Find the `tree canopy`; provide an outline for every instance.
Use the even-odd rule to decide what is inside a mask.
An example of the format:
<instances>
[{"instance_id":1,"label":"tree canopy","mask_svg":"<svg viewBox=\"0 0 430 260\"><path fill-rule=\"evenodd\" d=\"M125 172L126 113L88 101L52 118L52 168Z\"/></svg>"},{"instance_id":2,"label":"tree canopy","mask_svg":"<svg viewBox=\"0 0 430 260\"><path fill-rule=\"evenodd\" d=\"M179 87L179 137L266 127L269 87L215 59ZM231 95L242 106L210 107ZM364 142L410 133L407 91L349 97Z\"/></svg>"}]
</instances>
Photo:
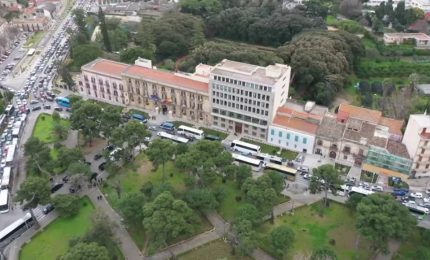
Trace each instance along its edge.
<instances>
[{"instance_id":1,"label":"tree canopy","mask_svg":"<svg viewBox=\"0 0 430 260\"><path fill-rule=\"evenodd\" d=\"M79 211L81 203L79 203L79 199L80 198L75 195L71 194L57 194L52 200L55 207L57 211L61 216L66 217L70 217L76 215Z\"/></svg>"},{"instance_id":2,"label":"tree canopy","mask_svg":"<svg viewBox=\"0 0 430 260\"><path fill-rule=\"evenodd\" d=\"M342 183L339 175L333 165L329 164L319 166L318 168L313 169L313 175L310 182L309 188L312 193L324 192L324 201L326 207L328 202L327 196L329 191L334 194L336 194L337 189Z\"/></svg>"},{"instance_id":3,"label":"tree canopy","mask_svg":"<svg viewBox=\"0 0 430 260\"><path fill-rule=\"evenodd\" d=\"M68 252L59 259L64 260L78 260L76 259L85 260L109 260L111 259L108 252L106 248L97 244L97 243L92 242L90 243L79 243L74 246L70 248Z\"/></svg>"},{"instance_id":4,"label":"tree canopy","mask_svg":"<svg viewBox=\"0 0 430 260\"><path fill-rule=\"evenodd\" d=\"M29 202L32 200L32 205L42 204L42 205L47 203L50 201L51 189L50 183L48 178L44 177L34 176L28 176L22 184L16 195L15 200L21 202L25 201Z\"/></svg>"}]
</instances>

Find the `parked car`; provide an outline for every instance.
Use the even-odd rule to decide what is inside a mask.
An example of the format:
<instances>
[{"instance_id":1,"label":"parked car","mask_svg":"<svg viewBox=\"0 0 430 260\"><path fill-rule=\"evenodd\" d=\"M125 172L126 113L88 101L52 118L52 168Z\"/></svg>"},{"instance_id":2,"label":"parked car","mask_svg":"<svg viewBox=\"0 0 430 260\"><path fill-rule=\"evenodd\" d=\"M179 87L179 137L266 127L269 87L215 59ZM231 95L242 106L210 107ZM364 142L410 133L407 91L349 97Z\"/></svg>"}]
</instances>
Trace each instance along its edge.
<instances>
[{"instance_id":1,"label":"parked car","mask_svg":"<svg viewBox=\"0 0 430 260\"><path fill-rule=\"evenodd\" d=\"M63 187L64 184L62 183L56 183L58 184L54 184L51 189L51 193L54 193Z\"/></svg>"},{"instance_id":2,"label":"parked car","mask_svg":"<svg viewBox=\"0 0 430 260\"><path fill-rule=\"evenodd\" d=\"M423 198L423 194L419 192L413 192L412 194L411 192L409 196L413 198L417 198L422 199Z\"/></svg>"},{"instance_id":3,"label":"parked car","mask_svg":"<svg viewBox=\"0 0 430 260\"><path fill-rule=\"evenodd\" d=\"M46 109L51 109L51 105L44 105L43 108Z\"/></svg>"},{"instance_id":4,"label":"parked car","mask_svg":"<svg viewBox=\"0 0 430 260\"><path fill-rule=\"evenodd\" d=\"M97 154L94 156L94 160L98 160L102 158L103 156L101 154Z\"/></svg>"},{"instance_id":5,"label":"parked car","mask_svg":"<svg viewBox=\"0 0 430 260\"><path fill-rule=\"evenodd\" d=\"M55 208L53 204L48 204L43 210L43 212L45 215L49 213L55 209L53 208Z\"/></svg>"},{"instance_id":6,"label":"parked car","mask_svg":"<svg viewBox=\"0 0 430 260\"><path fill-rule=\"evenodd\" d=\"M106 166L106 162L101 163L98 167L98 168L100 171L104 171Z\"/></svg>"},{"instance_id":7,"label":"parked car","mask_svg":"<svg viewBox=\"0 0 430 260\"><path fill-rule=\"evenodd\" d=\"M62 179L64 183L67 183L69 180L69 176L67 175L62 178Z\"/></svg>"},{"instance_id":8,"label":"parked car","mask_svg":"<svg viewBox=\"0 0 430 260\"><path fill-rule=\"evenodd\" d=\"M35 106L37 107L33 107L32 110L33 111L41 110L41 106Z\"/></svg>"},{"instance_id":9,"label":"parked car","mask_svg":"<svg viewBox=\"0 0 430 260\"><path fill-rule=\"evenodd\" d=\"M297 169L302 173L300 174L304 174L309 173L309 167L305 166L301 166Z\"/></svg>"},{"instance_id":10,"label":"parked car","mask_svg":"<svg viewBox=\"0 0 430 260\"><path fill-rule=\"evenodd\" d=\"M55 107L54 110L59 112L63 111L63 108L59 107Z\"/></svg>"}]
</instances>

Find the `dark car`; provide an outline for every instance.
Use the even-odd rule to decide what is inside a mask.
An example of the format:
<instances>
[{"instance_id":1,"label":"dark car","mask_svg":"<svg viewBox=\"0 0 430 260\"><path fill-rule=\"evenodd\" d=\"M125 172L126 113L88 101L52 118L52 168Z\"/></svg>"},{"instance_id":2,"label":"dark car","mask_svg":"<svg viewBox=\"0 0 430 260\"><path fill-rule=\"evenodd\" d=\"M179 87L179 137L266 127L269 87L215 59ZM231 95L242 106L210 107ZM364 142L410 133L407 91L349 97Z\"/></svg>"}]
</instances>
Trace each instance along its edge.
<instances>
[{"instance_id":1,"label":"dark car","mask_svg":"<svg viewBox=\"0 0 430 260\"><path fill-rule=\"evenodd\" d=\"M102 158L103 156L101 154L97 154L94 156L94 160L98 160Z\"/></svg>"},{"instance_id":2,"label":"dark car","mask_svg":"<svg viewBox=\"0 0 430 260\"><path fill-rule=\"evenodd\" d=\"M51 109L51 106L49 105L44 105L44 109Z\"/></svg>"},{"instance_id":3,"label":"dark car","mask_svg":"<svg viewBox=\"0 0 430 260\"><path fill-rule=\"evenodd\" d=\"M63 111L63 108L59 107L55 107L54 109L55 111L59 111L59 112Z\"/></svg>"},{"instance_id":4,"label":"dark car","mask_svg":"<svg viewBox=\"0 0 430 260\"><path fill-rule=\"evenodd\" d=\"M37 107L33 107L32 110L33 111L41 110L42 109L41 106L35 106Z\"/></svg>"},{"instance_id":5,"label":"dark car","mask_svg":"<svg viewBox=\"0 0 430 260\"><path fill-rule=\"evenodd\" d=\"M111 145L106 146L104 149L111 152L112 151L114 150L115 146L111 144Z\"/></svg>"},{"instance_id":6,"label":"dark car","mask_svg":"<svg viewBox=\"0 0 430 260\"><path fill-rule=\"evenodd\" d=\"M62 179L64 183L67 183L69 180L69 176L67 175L62 178Z\"/></svg>"},{"instance_id":7,"label":"dark car","mask_svg":"<svg viewBox=\"0 0 430 260\"><path fill-rule=\"evenodd\" d=\"M51 193L54 193L63 187L64 184L62 183L58 183L54 185L53 185L51 189Z\"/></svg>"},{"instance_id":8,"label":"dark car","mask_svg":"<svg viewBox=\"0 0 430 260\"><path fill-rule=\"evenodd\" d=\"M100 171L104 171L106 166L106 162L101 163L98 167L98 168Z\"/></svg>"},{"instance_id":9,"label":"dark car","mask_svg":"<svg viewBox=\"0 0 430 260\"><path fill-rule=\"evenodd\" d=\"M43 212L45 215L49 213L55 209L53 208L55 208L53 204L48 204L43 210Z\"/></svg>"}]
</instances>

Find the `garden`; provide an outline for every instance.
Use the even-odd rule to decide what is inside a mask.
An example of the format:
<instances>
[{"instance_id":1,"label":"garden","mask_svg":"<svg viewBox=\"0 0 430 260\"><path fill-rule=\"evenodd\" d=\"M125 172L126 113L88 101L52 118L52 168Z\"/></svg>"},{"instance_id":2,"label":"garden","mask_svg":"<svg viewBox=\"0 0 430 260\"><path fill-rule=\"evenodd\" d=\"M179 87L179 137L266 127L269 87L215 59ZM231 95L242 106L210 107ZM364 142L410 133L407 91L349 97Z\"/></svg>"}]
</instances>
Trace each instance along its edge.
<instances>
[{"instance_id":1,"label":"garden","mask_svg":"<svg viewBox=\"0 0 430 260\"><path fill-rule=\"evenodd\" d=\"M70 126L70 121L58 118L49 114L41 113L37 119L35 126L33 130L32 136L37 138L45 143L53 143L58 141L67 137L67 133Z\"/></svg>"},{"instance_id":2,"label":"garden","mask_svg":"<svg viewBox=\"0 0 430 260\"><path fill-rule=\"evenodd\" d=\"M263 153L269 153L267 154L282 156L280 157L285 158L289 160L293 160L297 157L298 153L298 152L293 151L284 149L283 148L280 155L278 153L280 149L279 147L273 146L268 144L262 143L248 139L244 138L240 138L241 141L253 144L258 145L260 146Z\"/></svg>"},{"instance_id":3,"label":"garden","mask_svg":"<svg viewBox=\"0 0 430 260\"><path fill-rule=\"evenodd\" d=\"M83 235L91 228L91 216L95 211L95 209L89 198L85 197L80 202L82 205L78 214L70 218L59 218L55 220L50 224L41 232L34 236L29 243L22 248L20 255L20 260L47 259L56 259L60 256L66 253L69 248L69 242L70 240Z\"/></svg>"}]
</instances>

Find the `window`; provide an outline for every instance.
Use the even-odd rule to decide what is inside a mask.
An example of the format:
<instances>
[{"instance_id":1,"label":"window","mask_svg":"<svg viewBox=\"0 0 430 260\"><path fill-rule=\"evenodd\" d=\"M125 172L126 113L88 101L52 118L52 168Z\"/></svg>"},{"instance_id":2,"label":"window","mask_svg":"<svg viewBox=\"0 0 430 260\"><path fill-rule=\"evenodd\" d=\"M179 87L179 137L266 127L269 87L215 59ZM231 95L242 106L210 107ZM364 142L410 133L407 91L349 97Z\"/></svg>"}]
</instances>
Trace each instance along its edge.
<instances>
[{"instance_id":1,"label":"window","mask_svg":"<svg viewBox=\"0 0 430 260\"><path fill-rule=\"evenodd\" d=\"M271 129L271 134L272 136L276 134L275 133L274 129Z\"/></svg>"},{"instance_id":2,"label":"window","mask_svg":"<svg viewBox=\"0 0 430 260\"><path fill-rule=\"evenodd\" d=\"M295 142L298 142L298 138L299 140L298 136L295 136L295 140L294 138Z\"/></svg>"},{"instance_id":3,"label":"window","mask_svg":"<svg viewBox=\"0 0 430 260\"><path fill-rule=\"evenodd\" d=\"M290 135L291 134L287 133L287 139L290 139Z\"/></svg>"},{"instance_id":4,"label":"window","mask_svg":"<svg viewBox=\"0 0 430 260\"><path fill-rule=\"evenodd\" d=\"M307 138L303 138L303 144L307 144Z\"/></svg>"},{"instance_id":5,"label":"window","mask_svg":"<svg viewBox=\"0 0 430 260\"><path fill-rule=\"evenodd\" d=\"M282 131L278 131L280 132L278 134L281 139L282 137Z\"/></svg>"}]
</instances>

